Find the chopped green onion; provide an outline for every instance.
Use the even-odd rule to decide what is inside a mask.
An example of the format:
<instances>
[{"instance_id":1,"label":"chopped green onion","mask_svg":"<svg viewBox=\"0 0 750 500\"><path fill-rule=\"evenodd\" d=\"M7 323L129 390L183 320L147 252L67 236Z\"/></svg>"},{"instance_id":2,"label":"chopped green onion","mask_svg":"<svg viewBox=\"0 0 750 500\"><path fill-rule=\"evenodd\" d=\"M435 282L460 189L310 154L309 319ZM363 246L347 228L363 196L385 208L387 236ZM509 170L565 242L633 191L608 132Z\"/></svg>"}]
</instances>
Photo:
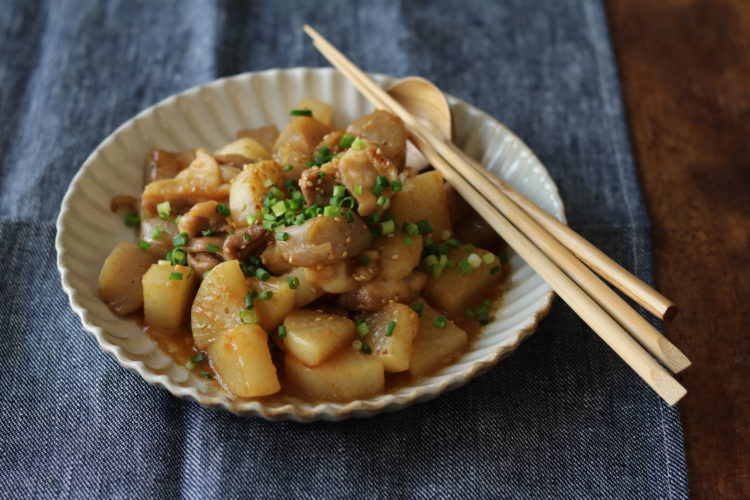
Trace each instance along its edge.
<instances>
[{"instance_id":1,"label":"chopped green onion","mask_svg":"<svg viewBox=\"0 0 750 500\"><path fill-rule=\"evenodd\" d=\"M402 190L402 182L399 180L393 180L395 181L391 181L391 188L394 192L398 192Z\"/></svg>"},{"instance_id":2,"label":"chopped green onion","mask_svg":"<svg viewBox=\"0 0 750 500\"><path fill-rule=\"evenodd\" d=\"M386 208L389 202L388 198L387 198L383 196L379 196L376 201L376 205Z\"/></svg>"},{"instance_id":3,"label":"chopped green onion","mask_svg":"<svg viewBox=\"0 0 750 500\"><path fill-rule=\"evenodd\" d=\"M179 215L174 218L174 224L179 224L183 216L181 215Z\"/></svg>"},{"instance_id":4,"label":"chopped green onion","mask_svg":"<svg viewBox=\"0 0 750 500\"><path fill-rule=\"evenodd\" d=\"M375 224L380 221L380 220L382 216L383 215L381 211L377 210L376 210L371 213L369 220L371 224Z\"/></svg>"},{"instance_id":5,"label":"chopped green onion","mask_svg":"<svg viewBox=\"0 0 750 500\"><path fill-rule=\"evenodd\" d=\"M433 278L439 278L442 274L444 267L440 265L438 265L431 268L431 274Z\"/></svg>"},{"instance_id":6,"label":"chopped green onion","mask_svg":"<svg viewBox=\"0 0 750 500\"><path fill-rule=\"evenodd\" d=\"M214 232L214 230L210 227L201 231L201 234L206 237L212 235Z\"/></svg>"},{"instance_id":7,"label":"chopped green onion","mask_svg":"<svg viewBox=\"0 0 750 500\"><path fill-rule=\"evenodd\" d=\"M346 192L346 188L344 186L340 185L335 185L333 188L333 196L336 197L342 197L344 196Z\"/></svg>"},{"instance_id":8,"label":"chopped green onion","mask_svg":"<svg viewBox=\"0 0 750 500\"><path fill-rule=\"evenodd\" d=\"M270 277L270 273L266 270L263 268L259 267L256 271L256 277L262 281L267 281Z\"/></svg>"},{"instance_id":9,"label":"chopped green onion","mask_svg":"<svg viewBox=\"0 0 750 500\"><path fill-rule=\"evenodd\" d=\"M142 250L147 251L150 249L151 245L150 243L144 240L140 240L139 242L139 246Z\"/></svg>"},{"instance_id":10,"label":"chopped green onion","mask_svg":"<svg viewBox=\"0 0 750 500\"><path fill-rule=\"evenodd\" d=\"M489 323L489 314L486 312L482 312L478 314L477 319L480 325L485 325Z\"/></svg>"},{"instance_id":11,"label":"chopped green onion","mask_svg":"<svg viewBox=\"0 0 750 500\"><path fill-rule=\"evenodd\" d=\"M342 148L348 148L352 146L352 144L355 140L355 136L354 136L350 134L346 133L344 134L343 134L339 144Z\"/></svg>"},{"instance_id":12,"label":"chopped green onion","mask_svg":"<svg viewBox=\"0 0 750 500\"><path fill-rule=\"evenodd\" d=\"M356 200L351 196L345 196L338 204L338 206L344 208L352 209L354 208L356 204Z\"/></svg>"},{"instance_id":13,"label":"chopped green onion","mask_svg":"<svg viewBox=\"0 0 750 500\"><path fill-rule=\"evenodd\" d=\"M254 214L249 214L246 219L249 226L250 225L254 225L257 221L257 216Z\"/></svg>"},{"instance_id":14,"label":"chopped green onion","mask_svg":"<svg viewBox=\"0 0 750 500\"><path fill-rule=\"evenodd\" d=\"M181 272L171 272L169 276L169 280L182 280L183 278L183 273Z\"/></svg>"},{"instance_id":15,"label":"chopped green onion","mask_svg":"<svg viewBox=\"0 0 750 500\"><path fill-rule=\"evenodd\" d=\"M208 244L207 246L207 250L210 252L217 252L219 251L219 247L217 245L213 244Z\"/></svg>"},{"instance_id":16,"label":"chopped green onion","mask_svg":"<svg viewBox=\"0 0 750 500\"><path fill-rule=\"evenodd\" d=\"M433 229L428 219L424 219L416 223L420 233L424 235L426 235L432 233Z\"/></svg>"},{"instance_id":17,"label":"chopped green onion","mask_svg":"<svg viewBox=\"0 0 750 500\"><path fill-rule=\"evenodd\" d=\"M251 310L242 310L239 314L240 321L244 324L257 324L259 321L257 313Z\"/></svg>"},{"instance_id":18,"label":"chopped green onion","mask_svg":"<svg viewBox=\"0 0 750 500\"><path fill-rule=\"evenodd\" d=\"M389 182L387 178L387 177L381 175L376 177L375 185L377 186L381 186L385 188L389 186Z\"/></svg>"},{"instance_id":19,"label":"chopped green onion","mask_svg":"<svg viewBox=\"0 0 750 500\"><path fill-rule=\"evenodd\" d=\"M357 334L362 337L366 336L369 332L369 328L367 324L368 323L363 322L356 326L357 332Z\"/></svg>"},{"instance_id":20,"label":"chopped green onion","mask_svg":"<svg viewBox=\"0 0 750 500\"><path fill-rule=\"evenodd\" d=\"M425 265L429 268L433 267L439 264L438 258L434 255L428 255L424 260Z\"/></svg>"},{"instance_id":21,"label":"chopped green onion","mask_svg":"<svg viewBox=\"0 0 750 500\"><path fill-rule=\"evenodd\" d=\"M494 254L490 253L485 253L487 254L482 255L482 262L486 264L492 264L495 260L496 258Z\"/></svg>"},{"instance_id":22,"label":"chopped green onion","mask_svg":"<svg viewBox=\"0 0 750 500\"><path fill-rule=\"evenodd\" d=\"M300 281L298 277L289 277L288 276L287 281L289 288L294 290L299 288L300 284Z\"/></svg>"},{"instance_id":23,"label":"chopped green onion","mask_svg":"<svg viewBox=\"0 0 750 500\"><path fill-rule=\"evenodd\" d=\"M467 260L471 266L471 267L475 269L481 266L482 261L481 257L477 254L475 253L471 253L467 258Z\"/></svg>"},{"instance_id":24,"label":"chopped green onion","mask_svg":"<svg viewBox=\"0 0 750 500\"><path fill-rule=\"evenodd\" d=\"M380 223L381 229L381 234L383 235L387 235L392 233L395 232L395 224L393 220L387 220L389 221L382 222Z\"/></svg>"},{"instance_id":25,"label":"chopped green onion","mask_svg":"<svg viewBox=\"0 0 750 500\"><path fill-rule=\"evenodd\" d=\"M273 295L273 292L269 290L265 290L258 295L258 300L262 301L266 301L271 299Z\"/></svg>"},{"instance_id":26,"label":"chopped green onion","mask_svg":"<svg viewBox=\"0 0 750 500\"><path fill-rule=\"evenodd\" d=\"M383 193L384 189L385 188L381 185L376 184L373 188L372 191L375 196L379 196Z\"/></svg>"},{"instance_id":27,"label":"chopped green onion","mask_svg":"<svg viewBox=\"0 0 750 500\"><path fill-rule=\"evenodd\" d=\"M282 169L284 172L288 172L292 170L293 169L293 165L287 165L282 168Z\"/></svg>"},{"instance_id":28,"label":"chopped green onion","mask_svg":"<svg viewBox=\"0 0 750 500\"><path fill-rule=\"evenodd\" d=\"M474 310L468 309L464 311L465 316L466 316L470 318L475 316L475 312L473 311Z\"/></svg>"},{"instance_id":29,"label":"chopped green onion","mask_svg":"<svg viewBox=\"0 0 750 500\"><path fill-rule=\"evenodd\" d=\"M276 240L281 241L287 241L289 238L289 233L285 232L276 232L275 235Z\"/></svg>"},{"instance_id":30,"label":"chopped green onion","mask_svg":"<svg viewBox=\"0 0 750 500\"><path fill-rule=\"evenodd\" d=\"M355 194L360 195L362 194L363 190L363 188L361 184L355 184L354 189Z\"/></svg>"},{"instance_id":31,"label":"chopped green onion","mask_svg":"<svg viewBox=\"0 0 750 500\"><path fill-rule=\"evenodd\" d=\"M124 218L124 222L126 226L131 227L138 227L140 224L140 218L137 212L131 211L126 214Z\"/></svg>"},{"instance_id":32,"label":"chopped green onion","mask_svg":"<svg viewBox=\"0 0 750 500\"><path fill-rule=\"evenodd\" d=\"M361 350L363 344L361 340L354 340L352 343L352 347L356 350Z\"/></svg>"},{"instance_id":33,"label":"chopped green onion","mask_svg":"<svg viewBox=\"0 0 750 500\"><path fill-rule=\"evenodd\" d=\"M495 274L499 272L500 272L501 268L500 266L496 266L491 269L490 270L490 274Z\"/></svg>"},{"instance_id":34,"label":"chopped green onion","mask_svg":"<svg viewBox=\"0 0 750 500\"><path fill-rule=\"evenodd\" d=\"M419 302L417 303L416 303L411 306L414 311L417 312L418 316L421 318L425 307L424 303Z\"/></svg>"},{"instance_id":35,"label":"chopped green onion","mask_svg":"<svg viewBox=\"0 0 750 500\"><path fill-rule=\"evenodd\" d=\"M473 252L476 250L476 246L472 244L466 244L464 247L467 252Z\"/></svg>"},{"instance_id":36,"label":"chopped green onion","mask_svg":"<svg viewBox=\"0 0 750 500\"><path fill-rule=\"evenodd\" d=\"M216 212L225 217L229 217L231 213L230 209L224 204L220 203L216 205Z\"/></svg>"},{"instance_id":37,"label":"chopped green onion","mask_svg":"<svg viewBox=\"0 0 750 500\"><path fill-rule=\"evenodd\" d=\"M287 327L284 325L280 325L278 328L278 334L279 338L285 338L287 335Z\"/></svg>"},{"instance_id":38,"label":"chopped green onion","mask_svg":"<svg viewBox=\"0 0 750 500\"><path fill-rule=\"evenodd\" d=\"M447 322L446 318L440 315L439 315L435 317L433 324L436 328L445 328Z\"/></svg>"},{"instance_id":39,"label":"chopped green onion","mask_svg":"<svg viewBox=\"0 0 750 500\"><path fill-rule=\"evenodd\" d=\"M157 204L157 209L158 217L163 220L168 220L170 213L171 209L169 201L166 201L161 203Z\"/></svg>"},{"instance_id":40,"label":"chopped green onion","mask_svg":"<svg viewBox=\"0 0 750 500\"><path fill-rule=\"evenodd\" d=\"M244 298L244 303L246 310L250 310L254 308L254 299L257 295L257 291L253 290L247 294Z\"/></svg>"},{"instance_id":41,"label":"chopped green onion","mask_svg":"<svg viewBox=\"0 0 750 500\"><path fill-rule=\"evenodd\" d=\"M330 205L325 207L324 206L323 213L325 216L334 217L340 215L339 207L338 207Z\"/></svg>"},{"instance_id":42,"label":"chopped green onion","mask_svg":"<svg viewBox=\"0 0 750 500\"><path fill-rule=\"evenodd\" d=\"M327 173L325 172L320 172L318 175L319 179L324 179L327 175Z\"/></svg>"},{"instance_id":43,"label":"chopped green onion","mask_svg":"<svg viewBox=\"0 0 750 500\"><path fill-rule=\"evenodd\" d=\"M185 251L179 248L175 248L171 250L166 254L166 258L170 263L172 265L187 265L187 255Z\"/></svg>"},{"instance_id":44,"label":"chopped green onion","mask_svg":"<svg viewBox=\"0 0 750 500\"><path fill-rule=\"evenodd\" d=\"M467 274L472 271L473 268L466 257L459 262L459 268L460 274L464 275Z\"/></svg>"},{"instance_id":45,"label":"chopped green onion","mask_svg":"<svg viewBox=\"0 0 750 500\"><path fill-rule=\"evenodd\" d=\"M396 326L396 322L394 321L390 321L386 326L386 327L384 335L389 337L392 336Z\"/></svg>"},{"instance_id":46,"label":"chopped green onion","mask_svg":"<svg viewBox=\"0 0 750 500\"><path fill-rule=\"evenodd\" d=\"M271 209L276 217L280 216L284 214L287 210L286 204L285 204L283 200L281 200L274 204L271 208Z\"/></svg>"},{"instance_id":47,"label":"chopped green onion","mask_svg":"<svg viewBox=\"0 0 750 500\"><path fill-rule=\"evenodd\" d=\"M408 235L412 237L417 236L419 233L419 229L417 225L412 223L408 223L404 225L404 230L407 234Z\"/></svg>"},{"instance_id":48,"label":"chopped green onion","mask_svg":"<svg viewBox=\"0 0 750 500\"><path fill-rule=\"evenodd\" d=\"M408 246L410 246L411 245L413 241L412 238L408 237L407 237L405 238L404 239L404 244Z\"/></svg>"},{"instance_id":49,"label":"chopped green onion","mask_svg":"<svg viewBox=\"0 0 750 500\"><path fill-rule=\"evenodd\" d=\"M174 236L173 239L173 245L176 247L181 247L187 245L188 241L188 234L186 233L181 233L179 234Z\"/></svg>"},{"instance_id":50,"label":"chopped green onion","mask_svg":"<svg viewBox=\"0 0 750 500\"><path fill-rule=\"evenodd\" d=\"M452 235L451 231L446 229L447 230L443 230L441 234L441 238L444 240L450 239Z\"/></svg>"},{"instance_id":51,"label":"chopped green onion","mask_svg":"<svg viewBox=\"0 0 750 500\"><path fill-rule=\"evenodd\" d=\"M360 139L361 138L356 138L351 144L350 148L356 151L360 151L364 149L365 147L365 142Z\"/></svg>"},{"instance_id":52,"label":"chopped green onion","mask_svg":"<svg viewBox=\"0 0 750 500\"><path fill-rule=\"evenodd\" d=\"M198 373L203 377L208 379L212 379L213 378L213 374L209 372L205 371L199 371Z\"/></svg>"},{"instance_id":53,"label":"chopped green onion","mask_svg":"<svg viewBox=\"0 0 750 500\"><path fill-rule=\"evenodd\" d=\"M448 239L446 242L447 245L452 248L456 248L460 247L461 243L456 239Z\"/></svg>"},{"instance_id":54,"label":"chopped green onion","mask_svg":"<svg viewBox=\"0 0 750 500\"><path fill-rule=\"evenodd\" d=\"M264 187L268 187L266 188L273 186L274 184L273 180L269 179L265 179L263 183Z\"/></svg>"},{"instance_id":55,"label":"chopped green onion","mask_svg":"<svg viewBox=\"0 0 750 500\"><path fill-rule=\"evenodd\" d=\"M171 265L170 261L168 260L161 259L157 261L158 266L159 265Z\"/></svg>"},{"instance_id":56,"label":"chopped green onion","mask_svg":"<svg viewBox=\"0 0 750 500\"><path fill-rule=\"evenodd\" d=\"M372 349L371 348L366 342L362 341L361 349L359 350L365 354L370 354L372 353Z\"/></svg>"},{"instance_id":57,"label":"chopped green onion","mask_svg":"<svg viewBox=\"0 0 750 500\"><path fill-rule=\"evenodd\" d=\"M312 117L313 115L312 111L311 110L303 109L294 109L290 111L290 115L293 116L301 116Z\"/></svg>"},{"instance_id":58,"label":"chopped green onion","mask_svg":"<svg viewBox=\"0 0 750 500\"><path fill-rule=\"evenodd\" d=\"M371 261L370 257L366 254L362 254L359 259L360 264L364 266L368 266L369 265Z\"/></svg>"}]
</instances>

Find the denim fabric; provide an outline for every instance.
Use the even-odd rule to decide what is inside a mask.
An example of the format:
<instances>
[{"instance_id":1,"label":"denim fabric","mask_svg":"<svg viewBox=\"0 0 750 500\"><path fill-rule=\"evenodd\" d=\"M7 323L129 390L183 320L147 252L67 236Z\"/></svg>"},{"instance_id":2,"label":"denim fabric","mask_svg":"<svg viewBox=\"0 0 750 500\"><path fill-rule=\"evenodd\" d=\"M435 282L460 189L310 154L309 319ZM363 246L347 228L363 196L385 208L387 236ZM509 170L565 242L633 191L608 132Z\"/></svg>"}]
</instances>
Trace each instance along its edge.
<instances>
[{"instance_id":1,"label":"denim fabric","mask_svg":"<svg viewBox=\"0 0 750 500\"><path fill-rule=\"evenodd\" d=\"M418 74L491 113L520 135L537 153L559 185L572 226L640 276L651 278L648 221L639 192L603 6L592 0L420 2L383 0L326 2L48 1L2 1L0 30L0 236L4 249L0 279L0 381L0 415L0 497L144 498L163 497L212 498L365 498L683 498L688 495L679 411L664 404L561 301L516 353L465 387L409 409L364 420L310 424L274 423L208 410L150 386L101 351L69 308L55 269L54 222L66 186L89 152L113 129L141 109L173 93L221 76L274 67L327 65L298 28L308 21L367 70L400 76Z\"/></svg>"}]
</instances>

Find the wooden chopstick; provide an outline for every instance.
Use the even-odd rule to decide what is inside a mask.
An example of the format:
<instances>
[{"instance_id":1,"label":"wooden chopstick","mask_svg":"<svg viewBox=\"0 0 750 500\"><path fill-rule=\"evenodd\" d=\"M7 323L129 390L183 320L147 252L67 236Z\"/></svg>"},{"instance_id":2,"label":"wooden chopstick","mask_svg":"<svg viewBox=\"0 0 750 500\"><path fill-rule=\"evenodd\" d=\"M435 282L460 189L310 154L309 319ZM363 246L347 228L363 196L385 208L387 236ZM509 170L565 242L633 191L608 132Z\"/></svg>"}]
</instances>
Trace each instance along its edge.
<instances>
[{"instance_id":1,"label":"wooden chopstick","mask_svg":"<svg viewBox=\"0 0 750 500\"><path fill-rule=\"evenodd\" d=\"M346 75L359 90L379 107L389 109L399 115L410 130L413 139L423 153L432 163L473 207L483 214L492 227L529 263L592 329L611 347L669 404L675 404L687 391L634 340L591 298L515 227L478 191L463 177L461 172L438 153L433 143L437 141L435 137L431 138L412 116L323 38L307 25L304 30L313 38L316 46L329 61ZM472 167L461 162L460 157L458 162L464 169Z\"/></svg>"},{"instance_id":2,"label":"wooden chopstick","mask_svg":"<svg viewBox=\"0 0 750 500\"><path fill-rule=\"evenodd\" d=\"M459 149L455 144L445 141L447 145L468 162L488 181L492 183L524 210L582 261L591 268L599 275L643 307L652 314L664 320L671 320L678 312L676 305L666 297L625 269L599 249L577 233L526 198L506 183L491 173L482 165Z\"/></svg>"}]
</instances>

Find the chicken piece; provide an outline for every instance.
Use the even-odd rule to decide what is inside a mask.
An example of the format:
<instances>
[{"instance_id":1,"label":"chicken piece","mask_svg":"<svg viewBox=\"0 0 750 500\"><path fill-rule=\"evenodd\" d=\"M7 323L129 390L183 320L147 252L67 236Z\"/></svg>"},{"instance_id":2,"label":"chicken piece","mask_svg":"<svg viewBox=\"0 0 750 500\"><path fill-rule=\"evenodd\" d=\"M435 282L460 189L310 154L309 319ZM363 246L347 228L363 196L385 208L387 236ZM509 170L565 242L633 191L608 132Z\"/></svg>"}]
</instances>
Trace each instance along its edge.
<instances>
[{"instance_id":1,"label":"chicken piece","mask_svg":"<svg viewBox=\"0 0 750 500\"><path fill-rule=\"evenodd\" d=\"M178 229L176 224L170 220L163 220L157 217L142 219L141 224L140 238L150 244L149 252L158 258L162 260L173 247L173 237L178 234Z\"/></svg>"},{"instance_id":2,"label":"chicken piece","mask_svg":"<svg viewBox=\"0 0 750 500\"><path fill-rule=\"evenodd\" d=\"M143 179L144 186L154 181L173 178L180 172L189 166L195 158L195 150L190 150L183 152L172 152L155 149L148 153L144 166Z\"/></svg>"},{"instance_id":3,"label":"chicken piece","mask_svg":"<svg viewBox=\"0 0 750 500\"><path fill-rule=\"evenodd\" d=\"M367 140L379 146L386 157L400 170L404 168L406 153L406 144L408 133L401 119L395 115L383 110L379 110L359 118L352 122L347 129L347 133Z\"/></svg>"},{"instance_id":4,"label":"chicken piece","mask_svg":"<svg viewBox=\"0 0 750 500\"><path fill-rule=\"evenodd\" d=\"M198 149L196 153L196 158L188 167L171 179L156 180L145 186L141 199L141 211L143 217L153 217L157 215L157 205L168 200L173 214L184 212L194 204L210 200L221 201L226 200L229 194L229 186L222 182L221 172L217 161L203 149Z\"/></svg>"},{"instance_id":5,"label":"chicken piece","mask_svg":"<svg viewBox=\"0 0 750 500\"><path fill-rule=\"evenodd\" d=\"M293 266L312 267L325 266L343 260L358 256L368 248L372 241L372 235L368 227L356 216L351 223L341 216L331 217L320 215L299 225L289 226L283 229L289 236L286 241L275 241L275 251L279 252L281 258Z\"/></svg>"},{"instance_id":6,"label":"chicken piece","mask_svg":"<svg viewBox=\"0 0 750 500\"><path fill-rule=\"evenodd\" d=\"M291 165L292 169L284 172L285 179L299 180L302 171L306 169L317 145L330 130L328 126L313 117L295 116L290 121L275 143L273 153L273 157L280 166L285 167Z\"/></svg>"},{"instance_id":7,"label":"chicken piece","mask_svg":"<svg viewBox=\"0 0 750 500\"><path fill-rule=\"evenodd\" d=\"M333 188L336 183L335 176L337 172L337 167L338 159L319 167L314 167L304 170L301 175L299 182L300 189L308 205L312 205L318 203L324 206L328 204L332 194Z\"/></svg>"},{"instance_id":8,"label":"chicken piece","mask_svg":"<svg viewBox=\"0 0 750 500\"><path fill-rule=\"evenodd\" d=\"M241 130L236 134L236 138L239 139L245 137L253 139L263 146L265 148L270 151L273 149L275 143L279 136L278 128L274 125L268 125L268 126L252 129Z\"/></svg>"},{"instance_id":9,"label":"chicken piece","mask_svg":"<svg viewBox=\"0 0 750 500\"><path fill-rule=\"evenodd\" d=\"M361 311L377 311L390 302L408 303L418 297L427 279L425 272L417 271L402 280L395 282L388 281L382 278L371 281L353 291L340 295L339 304L347 309Z\"/></svg>"},{"instance_id":10,"label":"chicken piece","mask_svg":"<svg viewBox=\"0 0 750 500\"><path fill-rule=\"evenodd\" d=\"M231 217L235 227L242 227L248 224L247 217L252 214L261 220L261 212L266 194L273 186L281 187L284 181L283 172L274 161L269 160L246 165L243 170L233 180L230 186L230 193L229 206L231 210Z\"/></svg>"},{"instance_id":11,"label":"chicken piece","mask_svg":"<svg viewBox=\"0 0 750 500\"><path fill-rule=\"evenodd\" d=\"M271 241L271 243L265 248L260 257L264 267L274 274L278 275L286 273L293 269L293 265L289 263L288 259L284 255L276 244L276 241Z\"/></svg>"},{"instance_id":12,"label":"chicken piece","mask_svg":"<svg viewBox=\"0 0 750 500\"><path fill-rule=\"evenodd\" d=\"M337 154L344 150L343 149L340 144L340 142L344 134L344 131L339 130L335 130L325 135L318 145L316 146L315 150L318 150L327 147L331 154Z\"/></svg>"},{"instance_id":13,"label":"chicken piece","mask_svg":"<svg viewBox=\"0 0 750 500\"><path fill-rule=\"evenodd\" d=\"M338 170L337 179L359 203L358 212L360 216L367 216L378 208L377 200L381 195L386 201L385 205L379 206L382 210L386 209L389 205L392 192L390 187L384 188L379 196L373 193L378 176L383 176L390 182L398 179L398 172L395 166L381 152L379 148L371 144L367 144L365 148L361 150L348 149L338 160Z\"/></svg>"},{"instance_id":14,"label":"chicken piece","mask_svg":"<svg viewBox=\"0 0 750 500\"><path fill-rule=\"evenodd\" d=\"M195 272L198 279L202 279L205 274L224 261L222 258L213 253L203 252L197 253L188 253L188 263Z\"/></svg>"},{"instance_id":15,"label":"chicken piece","mask_svg":"<svg viewBox=\"0 0 750 500\"><path fill-rule=\"evenodd\" d=\"M235 259L243 261L249 256L265 244L267 240L266 235L267 233L260 224L255 224L227 237L224 241L222 251L226 259Z\"/></svg>"},{"instance_id":16,"label":"chicken piece","mask_svg":"<svg viewBox=\"0 0 750 500\"><path fill-rule=\"evenodd\" d=\"M178 225L178 229L180 233L186 233L191 237L195 237L201 235L203 231L210 229L212 233L223 232L227 232L229 228L226 218L217 212L218 203L214 200L197 203L185 214L181 218ZM218 245L221 246L221 241Z\"/></svg>"},{"instance_id":17,"label":"chicken piece","mask_svg":"<svg viewBox=\"0 0 750 500\"><path fill-rule=\"evenodd\" d=\"M185 248L188 252L195 253L212 253L220 255L222 254L221 250L223 245L224 239L223 237L215 236L209 236L207 237L202 237L190 238L186 247Z\"/></svg>"}]
</instances>

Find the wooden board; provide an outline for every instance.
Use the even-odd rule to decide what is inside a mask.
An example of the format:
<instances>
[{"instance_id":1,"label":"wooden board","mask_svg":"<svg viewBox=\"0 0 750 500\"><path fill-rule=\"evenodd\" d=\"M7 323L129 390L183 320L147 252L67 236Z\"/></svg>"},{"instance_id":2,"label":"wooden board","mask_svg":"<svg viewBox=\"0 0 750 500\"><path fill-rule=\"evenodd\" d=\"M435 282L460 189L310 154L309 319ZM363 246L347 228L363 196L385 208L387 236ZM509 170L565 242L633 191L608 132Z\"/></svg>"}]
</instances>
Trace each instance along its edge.
<instances>
[{"instance_id":1,"label":"wooden board","mask_svg":"<svg viewBox=\"0 0 750 500\"><path fill-rule=\"evenodd\" d=\"M672 323L666 325L666 333L694 362L680 377L689 393L680 405L684 421L690 485L694 498L750 498L750 223L750 0L613 0L608 3L609 22L620 70L639 171L652 224L656 280L659 289L678 304L682 311Z\"/></svg>"}]
</instances>

